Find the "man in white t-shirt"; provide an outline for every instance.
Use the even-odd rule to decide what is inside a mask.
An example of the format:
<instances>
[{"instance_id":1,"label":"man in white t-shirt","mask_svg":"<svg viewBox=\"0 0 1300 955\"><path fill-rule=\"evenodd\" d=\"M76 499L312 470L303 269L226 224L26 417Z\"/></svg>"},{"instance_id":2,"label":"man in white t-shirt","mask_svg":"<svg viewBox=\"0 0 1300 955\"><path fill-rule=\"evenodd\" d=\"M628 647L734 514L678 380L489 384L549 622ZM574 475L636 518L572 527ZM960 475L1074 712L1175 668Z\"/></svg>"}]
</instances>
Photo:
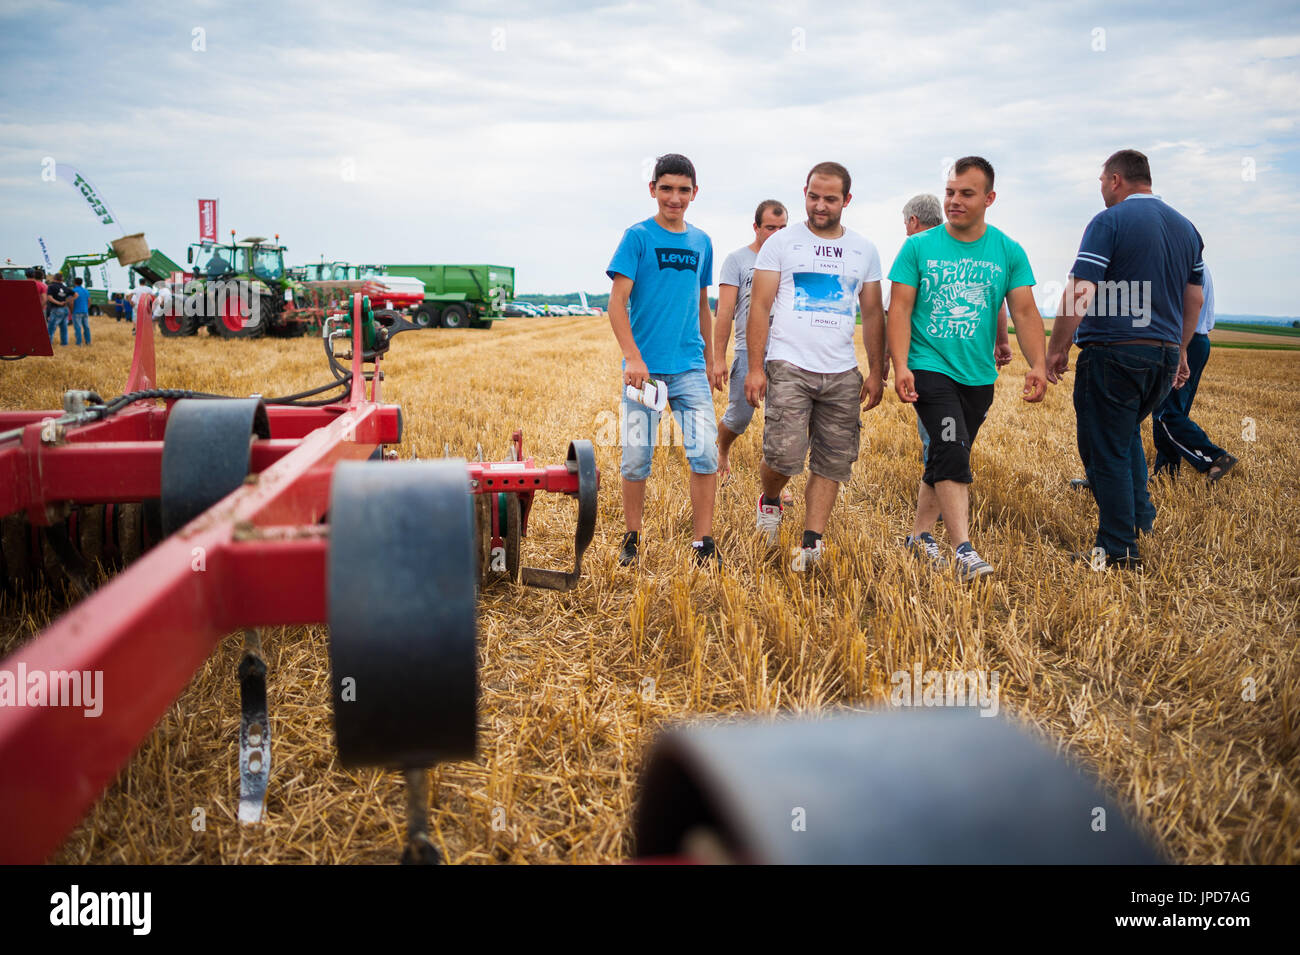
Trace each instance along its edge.
<instances>
[{"instance_id":1,"label":"man in white t-shirt","mask_svg":"<svg viewBox=\"0 0 1300 955\"><path fill-rule=\"evenodd\" d=\"M784 204L769 198L760 203L756 210L753 228L755 238L751 243L731 252L724 261L720 272L717 315L714 324L714 353L718 360L719 381L713 383L716 388L729 383L728 404L718 428L719 474L724 484L729 476L729 453L732 443L747 429L755 409L745 398L744 383L748 369L746 336L753 272L758 253L767 239L786 227L788 214ZM725 359L734 319L735 339L734 358L729 371Z\"/></svg>"},{"instance_id":2,"label":"man in white t-shirt","mask_svg":"<svg viewBox=\"0 0 1300 955\"><path fill-rule=\"evenodd\" d=\"M822 162L811 169L804 189L807 220L780 231L763 245L755 264L747 332L748 373L744 391L751 406L765 399L762 488L756 510L756 527L772 545L777 542L783 509L779 494L790 478L803 472L806 456L810 472L805 492L805 532L793 568L804 570L822 558L824 531L840 485L848 480L858 455L860 430L859 403L868 411L882 401L885 335L880 260L875 244L840 224L842 211L851 201L851 177L839 163ZM870 374L864 379L859 369L853 339L859 307Z\"/></svg>"}]
</instances>

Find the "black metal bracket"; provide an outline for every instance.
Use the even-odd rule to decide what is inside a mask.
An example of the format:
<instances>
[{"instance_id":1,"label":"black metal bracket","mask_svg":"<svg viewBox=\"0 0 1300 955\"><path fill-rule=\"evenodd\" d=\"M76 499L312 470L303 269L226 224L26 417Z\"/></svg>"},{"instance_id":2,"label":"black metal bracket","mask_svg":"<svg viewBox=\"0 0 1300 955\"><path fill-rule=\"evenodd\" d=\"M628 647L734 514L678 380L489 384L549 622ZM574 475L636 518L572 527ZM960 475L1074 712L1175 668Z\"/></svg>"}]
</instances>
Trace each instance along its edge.
<instances>
[{"instance_id":1,"label":"black metal bracket","mask_svg":"<svg viewBox=\"0 0 1300 955\"><path fill-rule=\"evenodd\" d=\"M597 517L598 477L593 444L587 440L577 440L570 443L565 466L578 476L579 484L577 495L579 507L575 535L575 550L574 569L569 573L541 568L525 567L522 571L522 583L529 586L562 591L570 590L576 586L581 576L581 567L583 556L593 537Z\"/></svg>"}]
</instances>

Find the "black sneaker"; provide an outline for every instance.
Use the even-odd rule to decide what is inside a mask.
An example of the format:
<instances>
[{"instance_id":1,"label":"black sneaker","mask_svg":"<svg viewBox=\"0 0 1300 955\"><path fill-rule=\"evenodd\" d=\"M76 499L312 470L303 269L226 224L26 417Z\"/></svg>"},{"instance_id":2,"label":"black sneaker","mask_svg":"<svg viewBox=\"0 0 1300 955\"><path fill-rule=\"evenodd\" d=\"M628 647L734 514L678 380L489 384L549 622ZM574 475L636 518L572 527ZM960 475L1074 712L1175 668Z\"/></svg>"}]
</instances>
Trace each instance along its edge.
<instances>
[{"instance_id":1,"label":"black sneaker","mask_svg":"<svg viewBox=\"0 0 1300 955\"><path fill-rule=\"evenodd\" d=\"M629 531L624 534L621 548L618 557L619 565L624 566L629 566L637 562L639 547L639 532Z\"/></svg>"},{"instance_id":2,"label":"black sneaker","mask_svg":"<svg viewBox=\"0 0 1300 955\"><path fill-rule=\"evenodd\" d=\"M720 568L720 556L717 551L714 540L711 536L705 535L703 539L692 543L693 554L697 562L702 565L716 564Z\"/></svg>"}]
</instances>

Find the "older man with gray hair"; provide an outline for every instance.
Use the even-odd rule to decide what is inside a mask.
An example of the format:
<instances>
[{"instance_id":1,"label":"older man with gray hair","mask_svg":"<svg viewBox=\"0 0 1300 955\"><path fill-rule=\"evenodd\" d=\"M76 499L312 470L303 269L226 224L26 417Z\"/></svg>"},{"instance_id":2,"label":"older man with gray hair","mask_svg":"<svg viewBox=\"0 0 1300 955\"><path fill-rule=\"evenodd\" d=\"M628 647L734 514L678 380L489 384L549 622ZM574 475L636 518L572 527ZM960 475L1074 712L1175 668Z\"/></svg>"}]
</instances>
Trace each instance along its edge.
<instances>
[{"instance_id":1,"label":"older man with gray hair","mask_svg":"<svg viewBox=\"0 0 1300 955\"><path fill-rule=\"evenodd\" d=\"M942 222L942 209L939 199L931 194L919 194L908 200L903 209L904 225L908 236L939 226Z\"/></svg>"},{"instance_id":2,"label":"older man with gray hair","mask_svg":"<svg viewBox=\"0 0 1300 955\"><path fill-rule=\"evenodd\" d=\"M938 197L931 194L919 194L909 199L902 211L906 233L908 237L942 225L942 206ZM1000 369L1011 361L1013 356L1009 340L1007 308L1005 302L1000 305L997 316L997 327L994 354L996 367ZM934 490L923 481L919 482L917 503L918 514L923 515L931 522L942 517L937 496ZM946 561L937 555L937 544L931 552L926 533L917 548L918 553L924 553L938 566L946 566ZM922 421L918 416L917 427L922 444L922 460L924 464L928 456L930 438Z\"/></svg>"}]
</instances>

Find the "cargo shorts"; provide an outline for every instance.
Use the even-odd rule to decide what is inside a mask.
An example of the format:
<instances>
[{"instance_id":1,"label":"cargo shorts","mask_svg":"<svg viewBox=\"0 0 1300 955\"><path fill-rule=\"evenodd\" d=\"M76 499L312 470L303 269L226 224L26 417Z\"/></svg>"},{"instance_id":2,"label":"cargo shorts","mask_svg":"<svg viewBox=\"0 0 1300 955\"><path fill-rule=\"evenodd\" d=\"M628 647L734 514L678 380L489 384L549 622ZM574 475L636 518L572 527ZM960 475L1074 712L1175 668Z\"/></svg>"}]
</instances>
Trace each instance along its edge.
<instances>
[{"instance_id":1,"label":"cargo shorts","mask_svg":"<svg viewBox=\"0 0 1300 955\"><path fill-rule=\"evenodd\" d=\"M768 383L765 404L763 446L764 462L773 470L790 477L803 473L806 455L809 468L813 473L839 483L847 482L859 453L861 392L863 377L857 368L830 374L811 372L785 361L769 360L765 366Z\"/></svg>"}]
</instances>

